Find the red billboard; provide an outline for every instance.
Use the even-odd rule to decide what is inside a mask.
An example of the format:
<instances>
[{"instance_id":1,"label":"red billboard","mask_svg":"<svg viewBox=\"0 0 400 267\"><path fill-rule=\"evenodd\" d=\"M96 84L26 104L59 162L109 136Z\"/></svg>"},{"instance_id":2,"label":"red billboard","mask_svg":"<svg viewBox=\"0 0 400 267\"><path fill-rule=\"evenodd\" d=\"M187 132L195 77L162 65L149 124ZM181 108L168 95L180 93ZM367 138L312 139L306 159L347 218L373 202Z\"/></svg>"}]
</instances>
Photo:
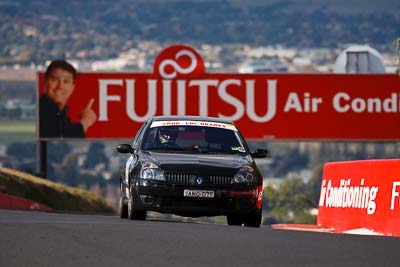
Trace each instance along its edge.
<instances>
[{"instance_id":1,"label":"red billboard","mask_svg":"<svg viewBox=\"0 0 400 267\"><path fill-rule=\"evenodd\" d=\"M48 83L49 78L43 73L38 74L38 94L39 102L38 139L82 138L93 139L131 139L144 121L153 115L185 115L219 117L234 121L247 139L302 140L400 140L400 76L394 75L305 74L248 74L206 73L202 58L193 48L181 45L169 47L160 53L156 59L153 73L78 73L74 82L72 93L65 93L68 100L62 111L63 120L70 120L70 124L77 125L86 117L86 126L80 128L84 135L52 134L44 134L44 128L58 128L60 133L66 128L54 119L46 119L50 115L51 108L41 112L42 98L50 91Z\"/></svg>"}]
</instances>

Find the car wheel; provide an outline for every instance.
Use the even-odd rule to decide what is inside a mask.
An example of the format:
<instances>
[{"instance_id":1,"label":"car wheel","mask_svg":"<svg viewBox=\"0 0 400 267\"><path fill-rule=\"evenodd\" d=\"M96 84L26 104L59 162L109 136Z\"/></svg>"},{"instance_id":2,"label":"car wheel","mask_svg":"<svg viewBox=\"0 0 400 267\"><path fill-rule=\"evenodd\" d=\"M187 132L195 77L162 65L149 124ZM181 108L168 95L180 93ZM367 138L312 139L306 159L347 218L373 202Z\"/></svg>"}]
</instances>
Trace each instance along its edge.
<instances>
[{"instance_id":1,"label":"car wheel","mask_svg":"<svg viewBox=\"0 0 400 267\"><path fill-rule=\"evenodd\" d=\"M146 220L147 213L146 210L138 210L134 209L134 201L131 193L131 197L128 200L128 218L131 220Z\"/></svg>"},{"instance_id":2,"label":"car wheel","mask_svg":"<svg viewBox=\"0 0 400 267\"><path fill-rule=\"evenodd\" d=\"M250 227L254 227L259 228L261 224L262 220L262 211L261 209L257 211L250 214L246 216L244 223L244 225Z\"/></svg>"},{"instance_id":3,"label":"car wheel","mask_svg":"<svg viewBox=\"0 0 400 267\"><path fill-rule=\"evenodd\" d=\"M243 224L243 220L242 216L238 215L227 215L227 224L230 225L241 226Z\"/></svg>"},{"instance_id":4,"label":"car wheel","mask_svg":"<svg viewBox=\"0 0 400 267\"><path fill-rule=\"evenodd\" d=\"M122 219L128 218L128 205L124 203L123 197L120 197L119 204L119 212L120 218L124 218Z\"/></svg>"}]
</instances>

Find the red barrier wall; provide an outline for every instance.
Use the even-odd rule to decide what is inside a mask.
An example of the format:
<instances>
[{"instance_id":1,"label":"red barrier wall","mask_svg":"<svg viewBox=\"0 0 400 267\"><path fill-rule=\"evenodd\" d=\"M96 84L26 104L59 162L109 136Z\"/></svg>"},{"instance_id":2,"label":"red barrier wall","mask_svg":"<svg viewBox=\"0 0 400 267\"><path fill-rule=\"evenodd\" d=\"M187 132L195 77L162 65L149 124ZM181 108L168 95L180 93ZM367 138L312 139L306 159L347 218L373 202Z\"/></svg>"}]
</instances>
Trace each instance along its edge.
<instances>
[{"instance_id":1,"label":"red barrier wall","mask_svg":"<svg viewBox=\"0 0 400 267\"><path fill-rule=\"evenodd\" d=\"M340 232L363 228L381 234L391 236L400 236L400 159L393 159L391 160L372 160L326 163L324 167L319 205L319 213L317 221L318 225L329 228L333 228L335 231Z\"/></svg>"},{"instance_id":2,"label":"red barrier wall","mask_svg":"<svg viewBox=\"0 0 400 267\"><path fill-rule=\"evenodd\" d=\"M0 193L0 208L13 209L35 210L47 211L51 211L52 209L47 206L27 199L19 197L9 195Z\"/></svg>"}]
</instances>

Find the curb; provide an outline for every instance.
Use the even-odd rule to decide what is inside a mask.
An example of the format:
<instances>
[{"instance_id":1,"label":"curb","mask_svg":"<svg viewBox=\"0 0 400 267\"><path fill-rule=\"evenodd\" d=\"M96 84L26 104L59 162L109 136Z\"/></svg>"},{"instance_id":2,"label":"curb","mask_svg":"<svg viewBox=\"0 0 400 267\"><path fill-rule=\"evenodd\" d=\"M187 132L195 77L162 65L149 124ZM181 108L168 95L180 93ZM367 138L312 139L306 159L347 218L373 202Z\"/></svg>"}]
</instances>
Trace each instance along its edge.
<instances>
[{"instance_id":1,"label":"curb","mask_svg":"<svg viewBox=\"0 0 400 267\"><path fill-rule=\"evenodd\" d=\"M272 229L277 230L289 230L296 231L317 232L323 233L338 234L346 234L363 235L384 236L384 234L376 232L372 230L366 228L362 228L343 230L339 230L334 228L330 228L319 225L297 224L274 224L276 225L271 225Z\"/></svg>"},{"instance_id":2,"label":"curb","mask_svg":"<svg viewBox=\"0 0 400 267\"><path fill-rule=\"evenodd\" d=\"M6 194L0 193L0 209L15 209L30 210L47 211L51 211L53 210L49 207L43 204L38 203L24 198L10 195Z\"/></svg>"},{"instance_id":3,"label":"curb","mask_svg":"<svg viewBox=\"0 0 400 267\"><path fill-rule=\"evenodd\" d=\"M274 224L276 225L271 225L272 228L276 230L284 230L303 231L314 232L331 233L335 233L334 229L321 226L317 225L299 224Z\"/></svg>"}]
</instances>

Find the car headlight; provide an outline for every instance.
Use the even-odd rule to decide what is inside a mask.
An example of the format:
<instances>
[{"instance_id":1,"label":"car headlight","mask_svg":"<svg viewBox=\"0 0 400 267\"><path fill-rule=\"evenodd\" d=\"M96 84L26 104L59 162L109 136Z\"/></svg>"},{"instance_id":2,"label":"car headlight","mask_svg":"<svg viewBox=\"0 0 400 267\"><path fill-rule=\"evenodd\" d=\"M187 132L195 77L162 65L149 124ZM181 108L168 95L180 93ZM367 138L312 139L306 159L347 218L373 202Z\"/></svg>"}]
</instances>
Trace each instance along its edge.
<instances>
[{"instance_id":1,"label":"car headlight","mask_svg":"<svg viewBox=\"0 0 400 267\"><path fill-rule=\"evenodd\" d=\"M150 180L159 180L164 181L166 180L164 174L163 170L160 168L155 164L147 162L145 162L142 164L142 168L140 174L140 178Z\"/></svg>"},{"instance_id":2,"label":"car headlight","mask_svg":"<svg viewBox=\"0 0 400 267\"><path fill-rule=\"evenodd\" d=\"M254 169L253 168L249 166L244 166L246 167L243 167L237 172L232 181L232 183L244 183L253 182L255 179L254 172L253 174Z\"/></svg>"}]
</instances>

